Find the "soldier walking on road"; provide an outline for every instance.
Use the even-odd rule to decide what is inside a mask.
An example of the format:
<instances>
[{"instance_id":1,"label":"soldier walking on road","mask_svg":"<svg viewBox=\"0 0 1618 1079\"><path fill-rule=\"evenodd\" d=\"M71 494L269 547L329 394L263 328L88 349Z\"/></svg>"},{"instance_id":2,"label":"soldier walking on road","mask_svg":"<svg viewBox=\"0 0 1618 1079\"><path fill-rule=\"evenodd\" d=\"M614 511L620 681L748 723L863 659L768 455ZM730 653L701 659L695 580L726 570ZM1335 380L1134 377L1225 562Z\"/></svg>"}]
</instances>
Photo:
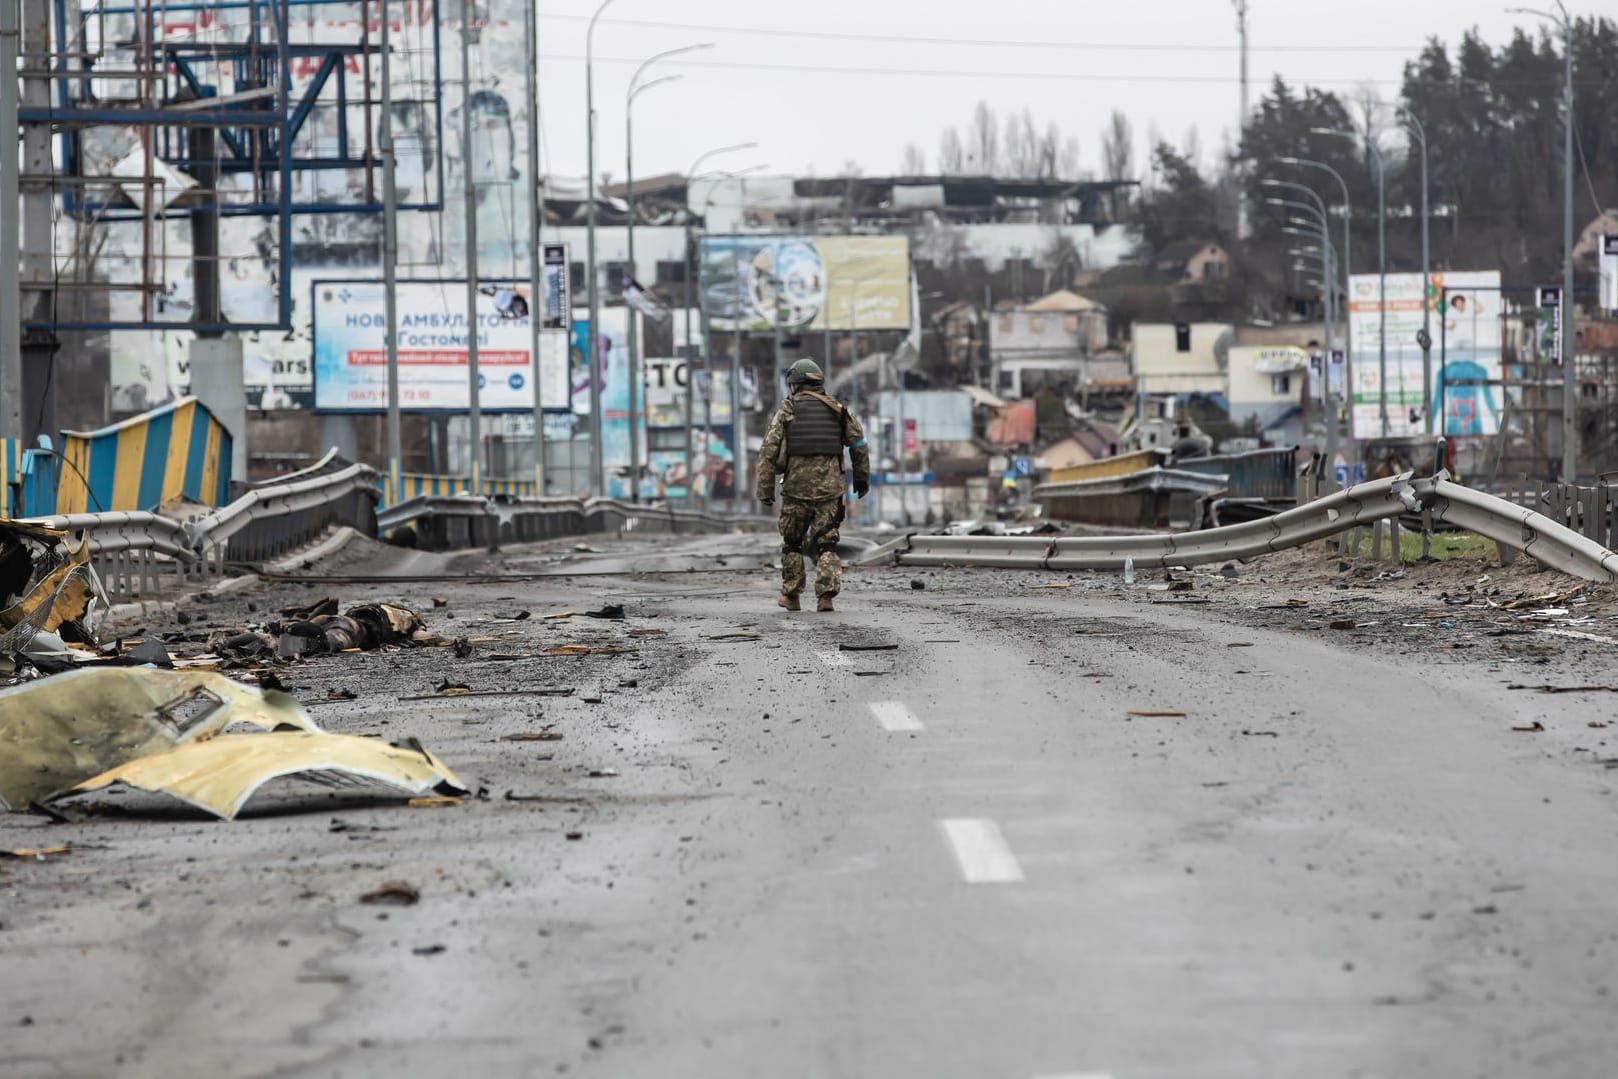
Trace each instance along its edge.
<instances>
[{"instance_id":1,"label":"soldier walking on road","mask_svg":"<svg viewBox=\"0 0 1618 1079\"><path fill-rule=\"evenodd\" d=\"M839 527L845 517L843 451L848 449L856 496L863 498L869 491L870 459L863 428L843 405L825 395L821 368L811 359L799 359L788 370L789 397L782 402L763 439L757 471L757 499L767 507L774 505L777 475L783 478L779 530L783 539L782 560L783 588L778 604L789 611L801 610L799 597L806 585L805 554L815 561L817 611L830 612L841 585L841 565L834 548L839 541Z\"/></svg>"}]
</instances>

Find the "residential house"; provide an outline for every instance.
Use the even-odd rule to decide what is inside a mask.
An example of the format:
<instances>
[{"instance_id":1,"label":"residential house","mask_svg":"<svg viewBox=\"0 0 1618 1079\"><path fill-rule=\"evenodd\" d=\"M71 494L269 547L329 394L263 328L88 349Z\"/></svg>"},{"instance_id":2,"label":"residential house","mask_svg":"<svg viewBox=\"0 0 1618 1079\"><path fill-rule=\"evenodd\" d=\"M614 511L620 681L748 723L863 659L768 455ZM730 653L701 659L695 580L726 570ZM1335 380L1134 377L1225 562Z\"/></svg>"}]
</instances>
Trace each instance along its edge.
<instances>
[{"instance_id":1,"label":"residential house","mask_svg":"<svg viewBox=\"0 0 1618 1079\"><path fill-rule=\"evenodd\" d=\"M1303 441L1303 418L1307 410L1307 397L1310 392L1310 354L1302 348L1291 346L1238 346L1228 351L1229 415L1232 426L1238 429L1246 428L1272 444L1297 445Z\"/></svg>"},{"instance_id":2,"label":"residential house","mask_svg":"<svg viewBox=\"0 0 1618 1079\"><path fill-rule=\"evenodd\" d=\"M1187 323L1136 323L1131 329L1131 360L1137 393L1146 396L1185 398L1196 396L1215 398L1223 402L1228 389L1226 353L1235 337L1235 328L1232 324L1213 322Z\"/></svg>"},{"instance_id":3,"label":"residential house","mask_svg":"<svg viewBox=\"0 0 1618 1079\"><path fill-rule=\"evenodd\" d=\"M1232 272L1232 258L1220 244L1205 241L1183 241L1168 245L1153 257L1129 260L1109 268L1093 266L1077 275L1072 290L1107 307L1115 336L1130 322L1168 319L1213 319L1224 313L1228 297L1228 281Z\"/></svg>"},{"instance_id":4,"label":"residential house","mask_svg":"<svg viewBox=\"0 0 1618 1079\"><path fill-rule=\"evenodd\" d=\"M1107 341L1106 312L1098 303L1062 289L1026 305L1001 308L991 320L990 349L996 391L1020 399L1046 387L1081 392L1091 379L1090 359L1105 349Z\"/></svg>"}]
</instances>

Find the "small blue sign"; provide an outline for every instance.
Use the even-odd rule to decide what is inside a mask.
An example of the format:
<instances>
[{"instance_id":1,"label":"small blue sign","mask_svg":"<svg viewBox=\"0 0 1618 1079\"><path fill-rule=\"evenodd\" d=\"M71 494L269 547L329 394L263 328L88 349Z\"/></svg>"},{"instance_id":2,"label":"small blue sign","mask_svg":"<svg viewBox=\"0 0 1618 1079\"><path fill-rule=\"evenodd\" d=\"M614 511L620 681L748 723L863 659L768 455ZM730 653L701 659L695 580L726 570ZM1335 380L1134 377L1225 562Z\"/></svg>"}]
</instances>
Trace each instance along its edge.
<instances>
[{"instance_id":1,"label":"small blue sign","mask_svg":"<svg viewBox=\"0 0 1618 1079\"><path fill-rule=\"evenodd\" d=\"M1012 458L1012 472L1019 477L1025 477L1032 476L1035 471L1034 460L1030 457L1021 456Z\"/></svg>"},{"instance_id":2,"label":"small blue sign","mask_svg":"<svg viewBox=\"0 0 1618 1079\"><path fill-rule=\"evenodd\" d=\"M520 390L525 383L525 379L522 373L518 372L514 372L508 378L508 385L513 390Z\"/></svg>"},{"instance_id":3,"label":"small blue sign","mask_svg":"<svg viewBox=\"0 0 1618 1079\"><path fill-rule=\"evenodd\" d=\"M1341 487L1357 485L1366 482L1366 470L1364 462L1357 462L1351 466L1347 465L1338 465L1335 469L1335 477L1337 484Z\"/></svg>"}]
</instances>

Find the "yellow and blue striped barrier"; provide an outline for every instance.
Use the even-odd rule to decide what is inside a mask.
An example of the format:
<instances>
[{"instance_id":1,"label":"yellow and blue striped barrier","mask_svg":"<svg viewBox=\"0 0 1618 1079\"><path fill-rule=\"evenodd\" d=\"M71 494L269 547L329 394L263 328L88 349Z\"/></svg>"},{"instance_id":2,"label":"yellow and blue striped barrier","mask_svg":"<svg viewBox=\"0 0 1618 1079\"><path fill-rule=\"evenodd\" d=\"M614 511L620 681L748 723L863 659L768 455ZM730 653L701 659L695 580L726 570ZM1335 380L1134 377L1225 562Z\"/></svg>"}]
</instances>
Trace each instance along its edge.
<instances>
[{"instance_id":1,"label":"yellow and blue striped barrier","mask_svg":"<svg viewBox=\"0 0 1618 1079\"><path fill-rule=\"evenodd\" d=\"M22 447L19 440L11 439L0 439L0 518L7 518L19 516L21 508L20 497L20 479L21 475L20 462Z\"/></svg>"},{"instance_id":2,"label":"yellow and blue striped barrier","mask_svg":"<svg viewBox=\"0 0 1618 1079\"><path fill-rule=\"evenodd\" d=\"M184 397L171 404L93 432L63 432L54 512L58 514L121 511L154 511L185 498L210 507L228 504L231 477L232 435L196 397Z\"/></svg>"},{"instance_id":3,"label":"yellow and blue striped barrier","mask_svg":"<svg viewBox=\"0 0 1618 1079\"><path fill-rule=\"evenodd\" d=\"M472 490L472 482L469 477L443 474L419 474L403 473L398 476L399 492L395 504L420 496L439 496L465 493ZM482 493L488 497L503 496L513 498L535 498L536 486L534 480L486 479L482 483Z\"/></svg>"}]
</instances>

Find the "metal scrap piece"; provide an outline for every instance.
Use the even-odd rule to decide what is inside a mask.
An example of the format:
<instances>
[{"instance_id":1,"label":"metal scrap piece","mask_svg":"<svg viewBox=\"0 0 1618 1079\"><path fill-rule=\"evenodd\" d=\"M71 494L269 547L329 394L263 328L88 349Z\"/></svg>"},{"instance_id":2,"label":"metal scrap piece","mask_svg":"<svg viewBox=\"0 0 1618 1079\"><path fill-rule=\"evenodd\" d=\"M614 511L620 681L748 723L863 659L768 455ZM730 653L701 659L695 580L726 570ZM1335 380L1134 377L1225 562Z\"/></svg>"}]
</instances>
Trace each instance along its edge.
<instances>
[{"instance_id":1,"label":"metal scrap piece","mask_svg":"<svg viewBox=\"0 0 1618 1079\"><path fill-rule=\"evenodd\" d=\"M291 776L329 788L352 792L383 793L413 798L431 794L458 795L468 791L444 764L418 744L392 745L363 737L302 730L255 734L223 735L130 762L89 779L57 797L78 795L121 783L146 792L166 794L227 820L233 820L247 800L270 780Z\"/></svg>"},{"instance_id":2,"label":"metal scrap piece","mask_svg":"<svg viewBox=\"0 0 1618 1079\"><path fill-rule=\"evenodd\" d=\"M288 726L310 732L319 731L295 699L285 694L249 687L212 672L130 668L95 667L0 690L0 795L0 810L16 810L125 763L179 746L211 738L237 721L269 729Z\"/></svg>"},{"instance_id":3,"label":"metal scrap piece","mask_svg":"<svg viewBox=\"0 0 1618 1079\"><path fill-rule=\"evenodd\" d=\"M0 522L0 625L0 652L19 651L40 632L53 632L70 623L78 626L80 636L90 640L94 600L107 602L101 584L90 563L90 542L81 534L76 545L66 532L6 520Z\"/></svg>"}]
</instances>

